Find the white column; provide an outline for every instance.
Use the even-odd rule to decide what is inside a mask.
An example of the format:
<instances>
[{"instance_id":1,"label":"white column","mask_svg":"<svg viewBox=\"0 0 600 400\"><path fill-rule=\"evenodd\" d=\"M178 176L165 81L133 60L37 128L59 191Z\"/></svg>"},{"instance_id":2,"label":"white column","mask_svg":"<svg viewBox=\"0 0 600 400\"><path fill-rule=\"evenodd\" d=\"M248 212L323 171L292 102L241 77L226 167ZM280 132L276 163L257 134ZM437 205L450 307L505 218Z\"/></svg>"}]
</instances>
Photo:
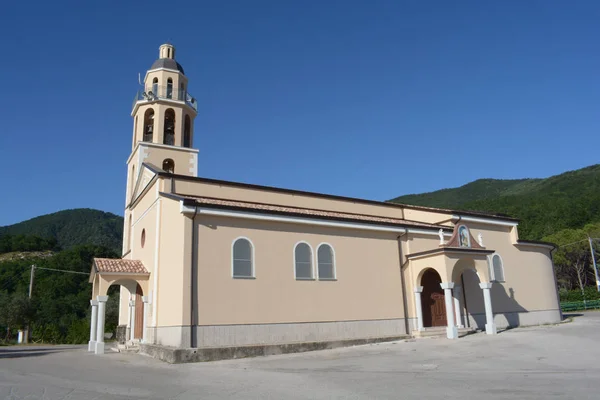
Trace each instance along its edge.
<instances>
[{"instance_id":1,"label":"white column","mask_svg":"<svg viewBox=\"0 0 600 400\"><path fill-rule=\"evenodd\" d=\"M130 339L132 342L135 338L135 318L136 320L135 311L135 300L131 300L129 301L130 313Z\"/></svg>"},{"instance_id":2,"label":"white column","mask_svg":"<svg viewBox=\"0 0 600 400\"><path fill-rule=\"evenodd\" d=\"M485 326L486 330L486 334L491 335L495 335L497 332L496 324L494 322L493 310L492 308L491 291L492 283L485 282L487 283L480 283L479 286L483 291L485 307L486 319L486 324Z\"/></svg>"},{"instance_id":3,"label":"white column","mask_svg":"<svg viewBox=\"0 0 600 400\"><path fill-rule=\"evenodd\" d=\"M458 336L457 326L456 328L454 320L453 299L452 290L454 286L454 282L442 282L440 285L443 290L444 288L445 302L447 322L447 338L452 339L456 339Z\"/></svg>"},{"instance_id":4,"label":"white column","mask_svg":"<svg viewBox=\"0 0 600 400\"><path fill-rule=\"evenodd\" d=\"M454 302L454 308L455 312L456 324L458 328L463 328L464 326L462 322L462 309L460 304L461 290L461 286L459 285L455 285L453 290Z\"/></svg>"},{"instance_id":5,"label":"white column","mask_svg":"<svg viewBox=\"0 0 600 400\"><path fill-rule=\"evenodd\" d=\"M142 339L142 343L147 343L147 321L148 311L150 308L151 303L150 298L149 296L142 296L143 306L144 304L143 317L143 328Z\"/></svg>"},{"instance_id":6,"label":"white column","mask_svg":"<svg viewBox=\"0 0 600 400\"><path fill-rule=\"evenodd\" d=\"M104 354L104 339L105 317L105 309L108 296L97 296L98 306L96 342L95 345L95 354Z\"/></svg>"},{"instance_id":7,"label":"white column","mask_svg":"<svg viewBox=\"0 0 600 400\"><path fill-rule=\"evenodd\" d=\"M422 303L421 298L421 294L423 290L423 286L418 286L414 288L415 300L415 304L417 320L417 330L419 331L424 331L423 322Z\"/></svg>"},{"instance_id":8,"label":"white column","mask_svg":"<svg viewBox=\"0 0 600 400\"><path fill-rule=\"evenodd\" d=\"M92 307L91 311L90 330L90 337L88 345L88 351L95 351L96 342L97 326L97 322L98 300L90 300L91 307Z\"/></svg>"}]
</instances>

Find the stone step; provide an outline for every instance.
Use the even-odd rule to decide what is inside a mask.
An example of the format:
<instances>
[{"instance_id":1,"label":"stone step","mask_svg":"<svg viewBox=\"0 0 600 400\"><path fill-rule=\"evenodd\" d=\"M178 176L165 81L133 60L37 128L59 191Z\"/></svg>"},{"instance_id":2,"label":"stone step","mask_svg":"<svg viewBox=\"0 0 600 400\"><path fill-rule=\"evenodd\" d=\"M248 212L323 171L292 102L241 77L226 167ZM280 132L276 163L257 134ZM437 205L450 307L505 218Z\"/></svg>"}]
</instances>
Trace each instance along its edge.
<instances>
[{"instance_id":1,"label":"stone step","mask_svg":"<svg viewBox=\"0 0 600 400\"><path fill-rule=\"evenodd\" d=\"M416 330L412 332L412 336L416 338L446 338L446 327L428 327L421 331ZM462 337L475 332L475 329L471 328L458 328L458 337Z\"/></svg>"},{"instance_id":2,"label":"stone step","mask_svg":"<svg viewBox=\"0 0 600 400\"><path fill-rule=\"evenodd\" d=\"M126 353L138 353L140 348L138 343L134 342L128 342L124 344L117 344L116 348L115 346L110 349L115 352Z\"/></svg>"}]
</instances>

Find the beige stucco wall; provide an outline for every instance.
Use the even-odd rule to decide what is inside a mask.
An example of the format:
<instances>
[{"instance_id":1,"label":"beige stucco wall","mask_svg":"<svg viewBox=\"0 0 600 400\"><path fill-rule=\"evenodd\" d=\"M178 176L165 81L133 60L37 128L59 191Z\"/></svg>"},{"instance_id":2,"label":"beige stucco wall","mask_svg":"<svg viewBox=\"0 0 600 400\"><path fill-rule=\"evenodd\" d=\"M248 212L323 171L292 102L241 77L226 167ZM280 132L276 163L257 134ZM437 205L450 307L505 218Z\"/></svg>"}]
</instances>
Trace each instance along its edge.
<instances>
[{"instance_id":1,"label":"beige stucco wall","mask_svg":"<svg viewBox=\"0 0 600 400\"><path fill-rule=\"evenodd\" d=\"M452 226L451 217L452 219L452 213L448 213L436 211L430 211L417 209L405 208L405 218L408 220L423 222L428 223L445 225Z\"/></svg>"},{"instance_id":2,"label":"beige stucco wall","mask_svg":"<svg viewBox=\"0 0 600 400\"><path fill-rule=\"evenodd\" d=\"M516 245L513 240L516 228L483 224L468 223L467 225L475 238L480 231L483 236L484 245L489 249L495 250L502 258L504 267L505 283L494 283L492 289L492 296L494 312L504 312L514 309L522 308L528 311L558 309L559 305L557 299L553 267L549 247Z\"/></svg>"},{"instance_id":3,"label":"beige stucco wall","mask_svg":"<svg viewBox=\"0 0 600 400\"><path fill-rule=\"evenodd\" d=\"M127 209L125 213L124 242L124 248L131 250L126 254L125 258L130 259L140 260L150 273L149 282L142 287L144 296L147 296L152 290L154 283L155 255L155 249L157 234L158 196L156 188L159 182L155 181L150 186L148 191L131 209ZM128 324L128 303L130 295L130 290L121 286L120 296L119 313L119 324ZM143 248L141 240L142 231L145 231L145 240ZM150 306L149 318L152 318L152 309ZM131 226L129 226L129 216L131 216ZM125 242L129 239L130 246Z\"/></svg>"},{"instance_id":4,"label":"beige stucco wall","mask_svg":"<svg viewBox=\"0 0 600 400\"><path fill-rule=\"evenodd\" d=\"M399 262L398 244L394 234L368 232L287 224L203 216L197 217L198 229L198 316L200 325L285 323L390 319L404 317ZM327 242L335 249L337 281L299 281L294 278L294 245L300 241L307 241L313 249L313 263L316 263L316 249L320 243ZM256 279L232 279L232 242L240 236L249 238L254 246Z\"/></svg>"},{"instance_id":5,"label":"beige stucco wall","mask_svg":"<svg viewBox=\"0 0 600 400\"><path fill-rule=\"evenodd\" d=\"M190 254L190 249L185 247L185 237L191 233L185 231L185 223L186 217L180 213L178 201L162 198L161 203L161 217L160 221L161 231L159 254L158 286L153 300L157 305L157 326L180 326L185 324L189 325L189 294L184 293L184 288L190 281L190 276L184 275L186 269L184 263L186 254Z\"/></svg>"},{"instance_id":6,"label":"beige stucco wall","mask_svg":"<svg viewBox=\"0 0 600 400\"><path fill-rule=\"evenodd\" d=\"M316 209L362 214L395 218L403 218L403 210L400 206L368 204L349 200L333 199L273 191L261 189L231 186L219 184L177 179L174 183L174 192L185 195L203 196L246 201Z\"/></svg>"}]
</instances>

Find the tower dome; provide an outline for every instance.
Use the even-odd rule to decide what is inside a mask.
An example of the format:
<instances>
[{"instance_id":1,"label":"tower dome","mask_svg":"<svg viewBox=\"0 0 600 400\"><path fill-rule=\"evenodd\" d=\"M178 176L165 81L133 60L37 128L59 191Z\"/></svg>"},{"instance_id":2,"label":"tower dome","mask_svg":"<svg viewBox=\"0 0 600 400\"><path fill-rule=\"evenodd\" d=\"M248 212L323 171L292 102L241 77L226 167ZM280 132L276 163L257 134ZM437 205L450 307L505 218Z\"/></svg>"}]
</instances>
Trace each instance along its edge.
<instances>
[{"instance_id":1,"label":"tower dome","mask_svg":"<svg viewBox=\"0 0 600 400\"><path fill-rule=\"evenodd\" d=\"M159 51L159 58L154 62L150 68L150 70L161 68L176 70L185 75L183 68L175 59L175 47L168 43L160 46Z\"/></svg>"}]
</instances>

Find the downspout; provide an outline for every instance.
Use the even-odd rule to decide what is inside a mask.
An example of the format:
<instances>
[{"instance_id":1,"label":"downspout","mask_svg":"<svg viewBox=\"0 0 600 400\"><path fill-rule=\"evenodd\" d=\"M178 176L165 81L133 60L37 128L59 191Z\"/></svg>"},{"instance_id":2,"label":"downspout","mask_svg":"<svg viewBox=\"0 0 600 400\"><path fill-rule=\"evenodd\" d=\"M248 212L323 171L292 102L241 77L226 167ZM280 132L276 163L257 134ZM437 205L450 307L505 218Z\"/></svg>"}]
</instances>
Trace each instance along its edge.
<instances>
[{"instance_id":1,"label":"downspout","mask_svg":"<svg viewBox=\"0 0 600 400\"><path fill-rule=\"evenodd\" d=\"M407 294L406 290L406 286L404 278L403 266L404 266L403 260L402 243L401 238L407 234L406 228L403 233L397 237L399 256L399 260L401 285L403 294L402 299L403 300L404 316L405 330L406 334L410 334L409 330L408 315Z\"/></svg>"},{"instance_id":2,"label":"downspout","mask_svg":"<svg viewBox=\"0 0 600 400\"><path fill-rule=\"evenodd\" d=\"M195 321L195 305L196 301L195 296L196 291L195 290L196 282L195 269L196 253L195 249L196 239L196 229L195 218L198 212L198 208L196 205L194 208L194 213L192 217L191 240L191 271L190 269L191 278L190 291L191 289L190 298L191 303L190 310L190 347L194 348L198 346L196 346L196 338L194 325Z\"/></svg>"}]
</instances>

